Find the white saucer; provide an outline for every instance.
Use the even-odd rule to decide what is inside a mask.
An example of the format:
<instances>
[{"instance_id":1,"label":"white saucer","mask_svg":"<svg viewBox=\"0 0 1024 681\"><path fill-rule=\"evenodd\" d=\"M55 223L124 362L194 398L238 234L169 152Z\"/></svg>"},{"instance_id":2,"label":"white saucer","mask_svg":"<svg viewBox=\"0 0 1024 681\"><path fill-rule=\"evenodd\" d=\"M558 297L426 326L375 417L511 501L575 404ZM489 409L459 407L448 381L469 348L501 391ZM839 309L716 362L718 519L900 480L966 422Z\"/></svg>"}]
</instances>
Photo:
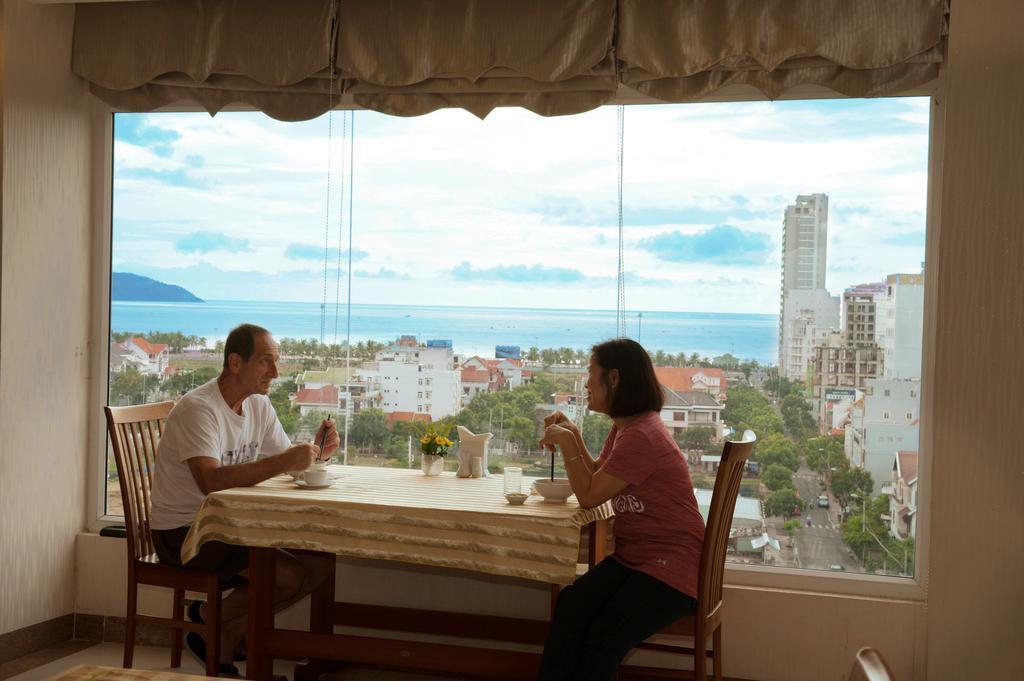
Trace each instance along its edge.
<instances>
[{"instance_id":1,"label":"white saucer","mask_svg":"<svg viewBox=\"0 0 1024 681\"><path fill-rule=\"evenodd\" d=\"M295 481L295 485L300 488L313 490L324 489L332 486L335 479L333 479L325 483L318 485L312 485L305 482L305 480L301 480Z\"/></svg>"}]
</instances>

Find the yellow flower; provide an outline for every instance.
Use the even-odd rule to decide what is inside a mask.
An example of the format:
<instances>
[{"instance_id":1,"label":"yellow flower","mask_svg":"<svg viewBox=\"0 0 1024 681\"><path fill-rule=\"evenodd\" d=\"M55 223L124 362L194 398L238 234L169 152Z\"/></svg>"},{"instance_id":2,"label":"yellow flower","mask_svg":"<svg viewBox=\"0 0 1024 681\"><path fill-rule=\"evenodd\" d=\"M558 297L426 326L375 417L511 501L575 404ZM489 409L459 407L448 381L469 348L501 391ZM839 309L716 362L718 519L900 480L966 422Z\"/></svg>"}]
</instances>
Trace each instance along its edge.
<instances>
[{"instance_id":1,"label":"yellow flower","mask_svg":"<svg viewBox=\"0 0 1024 681\"><path fill-rule=\"evenodd\" d=\"M421 445L422 444L428 444L430 443L432 438L428 435L424 435L424 436L420 438Z\"/></svg>"},{"instance_id":2,"label":"yellow flower","mask_svg":"<svg viewBox=\"0 0 1024 681\"><path fill-rule=\"evenodd\" d=\"M441 436L437 435L439 436L435 436L434 440L435 444L439 445L443 445L444 444L444 440Z\"/></svg>"},{"instance_id":3,"label":"yellow flower","mask_svg":"<svg viewBox=\"0 0 1024 681\"><path fill-rule=\"evenodd\" d=\"M442 443L446 446L449 446L453 445L453 441L449 440L451 439L444 438L444 442Z\"/></svg>"}]
</instances>

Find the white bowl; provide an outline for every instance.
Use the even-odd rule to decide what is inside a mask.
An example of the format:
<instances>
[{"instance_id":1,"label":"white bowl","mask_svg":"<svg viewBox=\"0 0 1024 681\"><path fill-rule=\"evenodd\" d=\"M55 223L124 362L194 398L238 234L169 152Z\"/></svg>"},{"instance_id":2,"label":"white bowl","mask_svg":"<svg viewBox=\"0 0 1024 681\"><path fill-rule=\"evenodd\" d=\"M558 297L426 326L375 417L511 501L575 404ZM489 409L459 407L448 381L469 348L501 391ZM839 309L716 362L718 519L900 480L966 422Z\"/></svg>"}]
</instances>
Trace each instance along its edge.
<instances>
[{"instance_id":1,"label":"white bowl","mask_svg":"<svg viewBox=\"0 0 1024 681\"><path fill-rule=\"evenodd\" d=\"M505 494L505 497L510 505L523 505L528 497L528 494L516 493Z\"/></svg>"},{"instance_id":2,"label":"white bowl","mask_svg":"<svg viewBox=\"0 0 1024 681\"><path fill-rule=\"evenodd\" d=\"M556 478L552 480L544 478L536 480L533 485L536 490L544 499L544 501L551 503L560 503L565 501L573 493L568 479L564 478Z\"/></svg>"}]
</instances>

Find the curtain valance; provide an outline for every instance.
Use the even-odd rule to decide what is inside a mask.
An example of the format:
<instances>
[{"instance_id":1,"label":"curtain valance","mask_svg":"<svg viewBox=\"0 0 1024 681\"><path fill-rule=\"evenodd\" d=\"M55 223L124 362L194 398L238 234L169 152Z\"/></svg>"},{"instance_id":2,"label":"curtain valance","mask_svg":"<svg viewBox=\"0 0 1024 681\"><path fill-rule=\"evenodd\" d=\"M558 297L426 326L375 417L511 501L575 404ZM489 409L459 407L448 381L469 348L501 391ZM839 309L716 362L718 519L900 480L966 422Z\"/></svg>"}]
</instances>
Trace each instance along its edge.
<instances>
[{"instance_id":1,"label":"curtain valance","mask_svg":"<svg viewBox=\"0 0 1024 681\"><path fill-rule=\"evenodd\" d=\"M755 87L773 99L795 85L820 85L847 96L870 97L905 91L936 79L943 58L946 29L944 0L700 0L619 0L617 56L621 63L622 82L644 94L666 101L680 102L701 99L727 84L743 84Z\"/></svg>"},{"instance_id":2,"label":"curtain valance","mask_svg":"<svg viewBox=\"0 0 1024 681\"><path fill-rule=\"evenodd\" d=\"M252 106L280 120L301 120L318 116L342 98L363 107L397 115L417 115L441 108L463 108L482 118L497 106L520 106L542 115L578 113L607 103L623 85L654 99L679 102L702 99L725 85L740 83L756 87L772 99L794 85L816 84L849 96L872 96L904 91L934 80L944 53L945 0L624 0L231 0L161 0L82 4L76 10L72 70L89 81L92 92L118 110L147 111L170 105L199 105L213 114L232 103Z\"/></svg>"}]
</instances>

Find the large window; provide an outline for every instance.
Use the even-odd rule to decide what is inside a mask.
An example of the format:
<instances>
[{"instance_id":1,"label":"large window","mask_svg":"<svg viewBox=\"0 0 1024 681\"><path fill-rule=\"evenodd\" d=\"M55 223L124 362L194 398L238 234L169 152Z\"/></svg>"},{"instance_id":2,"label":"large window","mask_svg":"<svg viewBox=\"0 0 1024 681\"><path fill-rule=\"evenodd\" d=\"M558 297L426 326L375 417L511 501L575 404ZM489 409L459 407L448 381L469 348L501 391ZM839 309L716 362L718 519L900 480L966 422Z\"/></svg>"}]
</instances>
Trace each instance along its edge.
<instances>
[{"instance_id":1,"label":"large window","mask_svg":"<svg viewBox=\"0 0 1024 681\"><path fill-rule=\"evenodd\" d=\"M539 419L556 408L576 419L595 455L610 425L606 417L587 412L582 388L589 345L616 335L619 224L617 111L610 107L575 116L545 119L520 110L497 110L483 122L462 111L444 111L408 120L359 111L288 125L254 113L115 114L109 403L128 404L176 397L218 374L224 337L235 324L250 321L271 329L281 346L281 375L269 394L290 437L302 441L328 412L348 431L348 464L417 466L415 424L448 418L479 432L493 432L489 464L495 472L511 461L540 476L549 462L536 448ZM709 501L722 440L750 427L760 439L737 503L729 560L752 564L912 576L916 517L918 444L929 101L914 98L626 107L623 140L623 236L627 332L649 349L666 393L663 419L687 458L702 508ZM121 512L112 459L108 467L107 511Z\"/></svg>"}]
</instances>

